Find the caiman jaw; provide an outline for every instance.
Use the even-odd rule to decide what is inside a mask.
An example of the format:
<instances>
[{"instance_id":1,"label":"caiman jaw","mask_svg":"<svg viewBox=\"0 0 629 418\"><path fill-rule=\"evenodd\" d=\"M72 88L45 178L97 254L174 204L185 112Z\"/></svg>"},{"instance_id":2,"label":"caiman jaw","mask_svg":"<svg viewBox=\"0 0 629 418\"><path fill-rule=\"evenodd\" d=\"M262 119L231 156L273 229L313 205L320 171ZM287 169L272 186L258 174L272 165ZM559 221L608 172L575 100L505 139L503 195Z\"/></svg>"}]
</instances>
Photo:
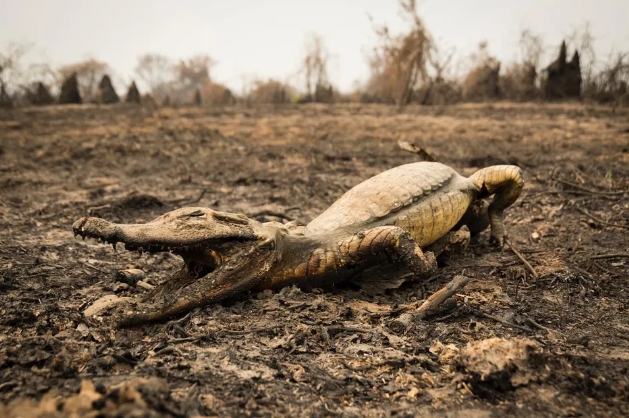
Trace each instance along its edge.
<instances>
[{"instance_id":1,"label":"caiman jaw","mask_svg":"<svg viewBox=\"0 0 629 418\"><path fill-rule=\"evenodd\" d=\"M117 224L98 218L82 218L73 224L74 235L84 238L94 238L100 242L110 244L116 249L116 244L123 243L126 249L131 251L155 253L162 252L169 252L183 257L185 274L191 279L197 279L211 273L231 258L259 242L260 238L254 232L247 219L206 209L185 208L168 213L146 224Z\"/></svg>"}]
</instances>

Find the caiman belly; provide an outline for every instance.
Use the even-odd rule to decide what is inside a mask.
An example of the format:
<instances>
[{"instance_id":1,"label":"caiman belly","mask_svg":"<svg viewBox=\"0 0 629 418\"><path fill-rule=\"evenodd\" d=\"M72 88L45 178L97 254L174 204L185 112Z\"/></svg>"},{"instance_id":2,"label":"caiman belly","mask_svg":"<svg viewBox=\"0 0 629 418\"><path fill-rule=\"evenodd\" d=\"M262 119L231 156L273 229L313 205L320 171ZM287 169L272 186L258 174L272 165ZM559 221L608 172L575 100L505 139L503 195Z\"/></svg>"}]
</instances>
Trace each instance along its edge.
<instances>
[{"instance_id":1,"label":"caiman belly","mask_svg":"<svg viewBox=\"0 0 629 418\"><path fill-rule=\"evenodd\" d=\"M478 190L472 182L449 167L439 163L427 162L420 162L403 165L384 172L361 183L347 192L307 226L307 233L317 235L335 231L356 232L384 225L394 225L409 231L420 246L424 247L434 242L456 225L468 208Z\"/></svg>"}]
</instances>

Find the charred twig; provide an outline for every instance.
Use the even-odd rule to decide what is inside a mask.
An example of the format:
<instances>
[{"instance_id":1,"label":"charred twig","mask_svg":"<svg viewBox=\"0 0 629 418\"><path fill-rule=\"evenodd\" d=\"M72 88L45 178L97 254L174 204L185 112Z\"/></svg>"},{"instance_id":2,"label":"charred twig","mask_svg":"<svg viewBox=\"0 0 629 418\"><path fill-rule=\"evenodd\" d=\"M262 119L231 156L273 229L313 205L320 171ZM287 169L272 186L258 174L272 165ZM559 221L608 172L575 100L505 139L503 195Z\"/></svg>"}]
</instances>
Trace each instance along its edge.
<instances>
[{"instance_id":1,"label":"charred twig","mask_svg":"<svg viewBox=\"0 0 629 418\"><path fill-rule=\"evenodd\" d=\"M261 210L259 211L254 213L249 216L252 218L257 218L263 216L272 216L276 217L290 221L295 221L296 219L291 216L284 213L270 210Z\"/></svg>"},{"instance_id":2,"label":"charred twig","mask_svg":"<svg viewBox=\"0 0 629 418\"><path fill-rule=\"evenodd\" d=\"M629 229L629 225L624 225L612 223L603 220L578 207L577 206L576 210L593 220L598 223L605 226L614 227L625 229Z\"/></svg>"},{"instance_id":3,"label":"charred twig","mask_svg":"<svg viewBox=\"0 0 629 418\"><path fill-rule=\"evenodd\" d=\"M532 319L528 317L525 317L527 322L534 326L536 328L544 331L552 335L560 334L558 331L552 330L538 323Z\"/></svg>"},{"instance_id":4,"label":"charred twig","mask_svg":"<svg viewBox=\"0 0 629 418\"><path fill-rule=\"evenodd\" d=\"M599 195L616 196L623 195L629 193L629 190L617 191L603 191L593 190L583 187L578 184L568 181L560 179L555 177L551 177L552 180L579 190L590 194Z\"/></svg>"},{"instance_id":5,"label":"charred twig","mask_svg":"<svg viewBox=\"0 0 629 418\"><path fill-rule=\"evenodd\" d=\"M418 320L421 320L437 312L439 307L460 289L466 286L473 279L469 277L458 275L446 285L431 295L418 309L411 312L404 313L390 323L389 328L394 332L399 334L404 332L409 329L412 324Z\"/></svg>"},{"instance_id":6,"label":"charred twig","mask_svg":"<svg viewBox=\"0 0 629 418\"><path fill-rule=\"evenodd\" d=\"M342 332L355 333L371 333L374 331L353 327L347 327L339 325L331 325L326 328L327 332L332 335L335 335Z\"/></svg>"},{"instance_id":7,"label":"charred twig","mask_svg":"<svg viewBox=\"0 0 629 418\"><path fill-rule=\"evenodd\" d=\"M207 189L202 189L202 190L197 198L192 199L184 198L171 200L170 203L175 204L181 204L186 205L195 204L199 202L204 196L207 192Z\"/></svg>"},{"instance_id":8,"label":"charred twig","mask_svg":"<svg viewBox=\"0 0 629 418\"><path fill-rule=\"evenodd\" d=\"M352 371L357 372L361 372L372 368L374 366L370 365L369 365L358 367L351 366L351 365L344 361L341 361L341 364L346 368Z\"/></svg>"},{"instance_id":9,"label":"charred twig","mask_svg":"<svg viewBox=\"0 0 629 418\"><path fill-rule=\"evenodd\" d=\"M602 254L590 256L589 258L594 260L599 259L618 258L629 258L629 253L612 253L610 254Z\"/></svg>"},{"instance_id":10,"label":"charred twig","mask_svg":"<svg viewBox=\"0 0 629 418\"><path fill-rule=\"evenodd\" d=\"M538 274L532 266L526 259L509 241L505 241L505 243L511 250L520 260L531 273L535 278L539 278Z\"/></svg>"},{"instance_id":11,"label":"charred twig","mask_svg":"<svg viewBox=\"0 0 629 418\"><path fill-rule=\"evenodd\" d=\"M502 319L486 313L478 309L470 308L470 311L474 314L497 322L507 326L521 330L527 332L531 332L531 329Z\"/></svg>"},{"instance_id":12,"label":"charred twig","mask_svg":"<svg viewBox=\"0 0 629 418\"><path fill-rule=\"evenodd\" d=\"M423 161L435 162L438 160L434 156L427 152L425 149L418 147L414 144L405 141L398 141L398 145L402 150L410 152L415 154L419 156Z\"/></svg>"},{"instance_id":13,"label":"charred twig","mask_svg":"<svg viewBox=\"0 0 629 418\"><path fill-rule=\"evenodd\" d=\"M104 204L104 205L89 207L87 208L87 212L88 214L92 214L95 210L96 211L104 209L108 209L111 208L111 204Z\"/></svg>"},{"instance_id":14,"label":"charred twig","mask_svg":"<svg viewBox=\"0 0 629 418\"><path fill-rule=\"evenodd\" d=\"M254 328L246 330L237 330L223 329L216 331L218 332L222 332L234 335L244 335L252 333L262 332L269 331L281 328L284 327L281 325L274 325L272 326L260 328Z\"/></svg>"}]
</instances>

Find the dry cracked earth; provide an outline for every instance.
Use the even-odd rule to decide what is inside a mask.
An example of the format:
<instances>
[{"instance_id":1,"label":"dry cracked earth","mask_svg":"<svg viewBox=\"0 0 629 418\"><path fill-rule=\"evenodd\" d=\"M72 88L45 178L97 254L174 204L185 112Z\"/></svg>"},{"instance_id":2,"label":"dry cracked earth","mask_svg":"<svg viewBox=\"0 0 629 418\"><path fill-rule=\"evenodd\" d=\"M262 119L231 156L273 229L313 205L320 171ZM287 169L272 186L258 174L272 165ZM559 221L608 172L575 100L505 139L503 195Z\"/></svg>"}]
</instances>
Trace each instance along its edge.
<instances>
[{"instance_id":1,"label":"dry cracked earth","mask_svg":"<svg viewBox=\"0 0 629 418\"><path fill-rule=\"evenodd\" d=\"M171 108L73 106L3 110L0 116L0 413L4 417L364 416L371 417L431 415L453 417L528 416L629 416L629 111L579 104L503 104L442 107L410 107L401 112L379 105L311 105L275 107ZM484 232L463 254L444 261L436 275L424 283L407 283L379 294L350 286L307 292L292 288L246 296L191 312L170 322L126 330L113 330L109 310L88 318L83 312L102 296L135 297L167 279L179 264L172 254L143 255L72 237L71 224L86 214L120 222L144 222L177 207L199 205L265 220L308 222L353 185L388 168L420 159L398 147L398 140L413 143L467 176L480 167L503 163L518 164L524 171L527 184L518 202L508 210L505 222L518 256L510 248L494 249ZM389 324L460 273L475 279L454 296L458 305L396 333ZM144 271L143 287L117 273L128 267Z\"/></svg>"}]
</instances>

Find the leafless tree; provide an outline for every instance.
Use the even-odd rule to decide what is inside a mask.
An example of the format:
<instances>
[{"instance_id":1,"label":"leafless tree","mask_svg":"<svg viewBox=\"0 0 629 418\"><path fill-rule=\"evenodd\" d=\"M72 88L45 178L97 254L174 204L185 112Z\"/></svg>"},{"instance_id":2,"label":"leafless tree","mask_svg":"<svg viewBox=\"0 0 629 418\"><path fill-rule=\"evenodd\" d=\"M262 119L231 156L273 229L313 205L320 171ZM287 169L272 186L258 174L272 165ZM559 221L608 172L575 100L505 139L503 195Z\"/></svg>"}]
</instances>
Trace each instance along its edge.
<instances>
[{"instance_id":1,"label":"leafless tree","mask_svg":"<svg viewBox=\"0 0 629 418\"><path fill-rule=\"evenodd\" d=\"M79 90L84 102L92 102L98 100L98 92L100 80L107 74L111 72L111 70L108 64L102 61L97 60L93 58L90 58L83 61L76 63L63 66L58 71L61 79L67 79L73 74L77 74L79 85Z\"/></svg>"},{"instance_id":2,"label":"leafless tree","mask_svg":"<svg viewBox=\"0 0 629 418\"><path fill-rule=\"evenodd\" d=\"M520 59L522 63L525 63L530 65L538 71L539 67L544 50L544 46L543 41L540 35L533 33L530 29L525 29L520 33L519 45L521 58Z\"/></svg>"},{"instance_id":3,"label":"leafless tree","mask_svg":"<svg viewBox=\"0 0 629 418\"><path fill-rule=\"evenodd\" d=\"M9 43L4 51L0 51L0 101L4 107L29 101L27 99L37 87L39 83L50 85L56 83L56 77L49 65L42 63L27 63L29 54L33 51L33 45L26 43Z\"/></svg>"},{"instance_id":4,"label":"leafless tree","mask_svg":"<svg viewBox=\"0 0 629 418\"><path fill-rule=\"evenodd\" d=\"M207 55L195 55L186 60L182 60L177 64L175 66L175 71L177 75L177 79L182 85L191 89L199 88L206 84L211 82L210 70L217 62Z\"/></svg>"},{"instance_id":5,"label":"leafless tree","mask_svg":"<svg viewBox=\"0 0 629 418\"><path fill-rule=\"evenodd\" d=\"M412 90L417 88L419 83L425 83L428 78L428 67L434 44L431 36L417 12L415 0L398 0L402 17L409 22L410 27L407 32L396 36L392 35L386 25L375 27L375 31L380 41L369 58L369 63L372 75L366 88L386 101L394 102L399 108L404 106L408 103Z\"/></svg>"},{"instance_id":6,"label":"leafless tree","mask_svg":"<svg viewBox=\"0 0 629 418\"><path fill-rule=\"evenodd\" d=\"M330 55L325 46L322 37L315 33L310 33L307 37L305 47L305 54L302 60L301 68L300 72L304 78L307 97L307 101L319 101L321 94L316 94L330 88L328 72L328 63Z\"/></svg>"},{"instance_id":7,"label":"leafless tree","mask_svg":"<svg viewBox=\"0 0 629 418\"><path fill-rule=\"evenodd\" d=\"M172 60L166 56L155 53L148 53L138 57L138 61L134 71L140 79L146 84L154 95L159 95L164 92L159 91L167 82L172 80L174 76L174 64Z\"/></svg>"}]
</instances>

